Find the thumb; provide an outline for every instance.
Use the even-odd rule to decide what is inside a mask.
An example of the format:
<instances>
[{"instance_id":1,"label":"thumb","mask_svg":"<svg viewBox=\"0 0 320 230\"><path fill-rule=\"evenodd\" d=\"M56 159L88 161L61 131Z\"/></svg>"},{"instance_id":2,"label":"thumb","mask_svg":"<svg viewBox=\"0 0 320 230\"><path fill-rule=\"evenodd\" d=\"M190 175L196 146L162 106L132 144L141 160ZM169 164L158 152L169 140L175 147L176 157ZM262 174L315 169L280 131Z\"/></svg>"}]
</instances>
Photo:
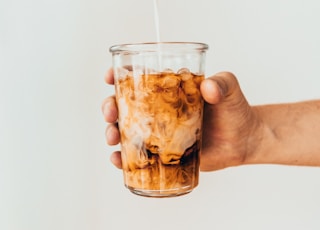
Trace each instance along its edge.
<instances>
[{"instance_id":1,"label":"thumb","mask_svg":"<svg viewBox=\"0 0 320 230\"><path fill-rule=\"evenodd\" d=\"M223 101L235 99L235 98L240 95L237 94L241 93L239 84L236 78L232 73L228 72L220 72L215 75L208 78L204 80L201 84L200 89L203 97L206 102L210 104L217 104Z\"/></svg>"}]
</instances>

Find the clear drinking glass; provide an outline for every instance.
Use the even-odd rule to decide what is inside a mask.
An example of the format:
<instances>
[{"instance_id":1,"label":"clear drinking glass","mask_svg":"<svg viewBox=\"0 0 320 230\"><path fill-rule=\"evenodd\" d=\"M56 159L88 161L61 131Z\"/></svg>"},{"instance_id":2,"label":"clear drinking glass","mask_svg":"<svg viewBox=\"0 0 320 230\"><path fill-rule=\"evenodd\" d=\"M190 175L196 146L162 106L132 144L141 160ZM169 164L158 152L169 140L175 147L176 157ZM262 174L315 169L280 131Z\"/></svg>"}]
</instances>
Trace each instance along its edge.
<instances>
[{"instance_id":1,"label":"clear drinking glass","mask_svg":"<svg viewBox=\"0 0 320 230\"><path fill-rule=\"evenodd\" d=\"M205 55L208 45L201 43L171 42L169 43L147 43L115 45L110 48L113 58L113 63L115 82L116 98L119 114L118 124L121 136L121 153L125 186L132 192L138 195L153 197L166 197L182 195L190 192L198 185L201 139L202 130L203 100L200 93L200 83L204 79Z\"/></svg>"}]
</instances>

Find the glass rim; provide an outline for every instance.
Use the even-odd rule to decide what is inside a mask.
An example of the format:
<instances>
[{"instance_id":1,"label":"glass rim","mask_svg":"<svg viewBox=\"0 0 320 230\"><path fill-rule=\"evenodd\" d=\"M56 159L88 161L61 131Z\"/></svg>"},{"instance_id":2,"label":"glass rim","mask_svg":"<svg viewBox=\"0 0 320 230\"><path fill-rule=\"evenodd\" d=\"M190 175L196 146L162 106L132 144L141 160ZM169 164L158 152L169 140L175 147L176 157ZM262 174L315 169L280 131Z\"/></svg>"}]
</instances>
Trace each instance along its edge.
<instances>
[{"instance_id":1,"label":"glass rim","mask_svg":"<svg viewBox=\"0 0 320 230\"><path fill-rule=\"evenodd\" d=\"M144 43L132 43L120 44L114 45L109 48L109 52L113 53L122 52L138 52L142 51L147 52L158 52L159 48L167 50L169 49L186 50L205 51L209 49L209 45L205 43L199 42L146 42Z\"/></svg>"}]
</instances>

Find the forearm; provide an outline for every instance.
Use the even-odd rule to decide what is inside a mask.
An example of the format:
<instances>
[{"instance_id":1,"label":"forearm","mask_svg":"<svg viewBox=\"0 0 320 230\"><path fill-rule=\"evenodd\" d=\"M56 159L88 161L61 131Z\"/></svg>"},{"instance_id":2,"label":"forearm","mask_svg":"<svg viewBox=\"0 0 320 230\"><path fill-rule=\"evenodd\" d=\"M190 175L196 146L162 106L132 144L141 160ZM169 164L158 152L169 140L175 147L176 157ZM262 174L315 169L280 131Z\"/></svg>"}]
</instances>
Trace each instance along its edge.
<instances>
[{"instance_id":1,"label":"forearm","mask_svg":"<svg viewBox=\"0 0 320 230\"><path fill-rule=\"evenodd\" d=\"M309 166L320 166L320 100L316 101L309 101L297 103L258 106L252 107L257 116L259 131L255 137L255 140L257 144L254 152L249 155L248 159L248 163L256 164L263 163L292 165Z\"/></svg>"}]
</instances>

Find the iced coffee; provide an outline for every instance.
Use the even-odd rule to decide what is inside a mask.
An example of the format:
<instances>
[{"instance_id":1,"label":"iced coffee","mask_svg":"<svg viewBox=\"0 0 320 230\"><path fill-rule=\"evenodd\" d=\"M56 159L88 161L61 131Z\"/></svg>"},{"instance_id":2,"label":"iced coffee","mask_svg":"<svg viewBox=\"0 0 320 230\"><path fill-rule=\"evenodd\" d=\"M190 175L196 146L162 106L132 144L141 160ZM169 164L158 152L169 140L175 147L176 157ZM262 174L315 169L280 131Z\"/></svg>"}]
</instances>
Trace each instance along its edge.
<instances>
[{"instance_id":1,"label":"iced coffee","mask_svg":"<svg viewBox=\"0 0 320 230\"><path fill-rule=\"evenodd\" d=\"M127 75L118 79L116 83L116 89L117 101L119 112L119 127L121 131L122 158L125 183L127 187L136 191L141 190L145 192L152 191L158 191L160 196L168 194L173 190L178 190L182 193L188 192L198 184L199 153L201 144L201 134L203 103L200 93L200 84L204 77L203 75L196 75L192 73L187 69L183 69L176 73L171 72L151 73L142 74L134 77L132 72L128 71Z\"/></svg>"},{"instance_id":2,"label":"iced coffee","mask_svg":"<svg viewBox=\"0 0 320 230\"><path fill-rule=\"evenodd\" d=\"M135 194L153 197L165 197L182 195L192 191L198 184L202 127L203 105L203 100L200 93L200 85L204 77L204 55L208 45L201 43L143 43L145 44L121 45L110 48L113 55L116 96L118 111L118 122L121 138L121 151L123 171L125 185Z\"/></svg>"}]
</instances>

